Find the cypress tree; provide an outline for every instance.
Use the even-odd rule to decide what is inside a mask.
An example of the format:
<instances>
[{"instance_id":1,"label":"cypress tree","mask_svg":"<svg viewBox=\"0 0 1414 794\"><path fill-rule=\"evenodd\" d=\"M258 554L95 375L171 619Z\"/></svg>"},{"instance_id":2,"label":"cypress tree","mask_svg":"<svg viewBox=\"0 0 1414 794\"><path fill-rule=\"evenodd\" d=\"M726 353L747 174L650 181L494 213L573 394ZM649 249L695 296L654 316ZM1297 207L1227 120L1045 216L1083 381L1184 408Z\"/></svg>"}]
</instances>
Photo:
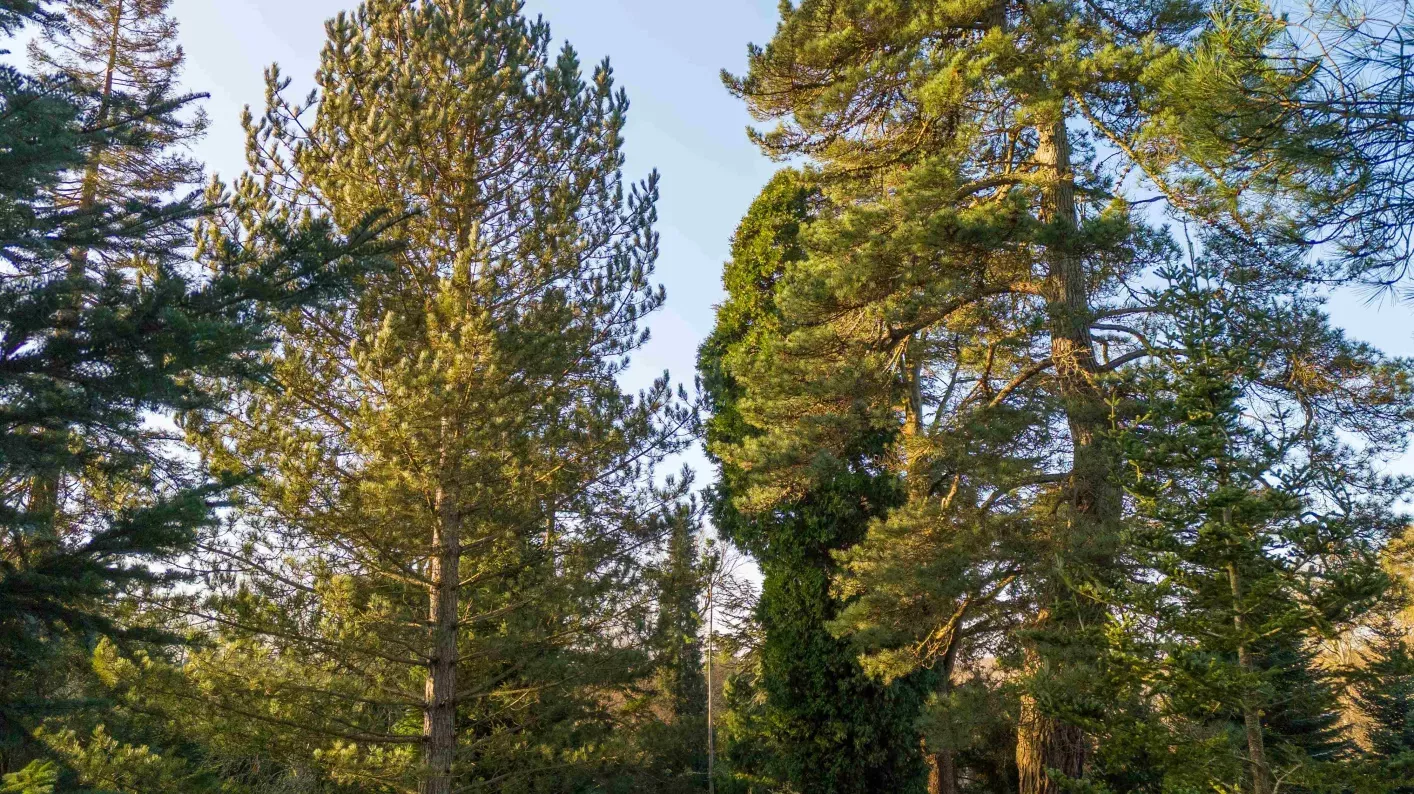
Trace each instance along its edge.
<instances>
[{"instance_id":1,"label":"cypress tree","mask_svg":"<svg viewBox=\"0 0 1414 794\"><path fill-rule=\"evenodd\" d=\"M215 466L252 477L240 494L239 521L211 545L215 598L193 608L221 632L221 643L191 666L224 707L317 750L323 771L342 784L443 794L469 786L569 789L590 784L614 760L600 758L618 691L641 677L639 631L649 618L639 549L651 540L650 515L679 498L685 479L655 489L653 465L680 449L695 420L663 378L638 396L623 393L617 379L647 334L639 322L665 299L649 281L656 257L656 176L630 186L621 173L626 100L605 62L586 77L572 48L551 52L549 25L523 16L518 0L370 0L330 21L311 103L293 104L272 69L267 113L249 125L251 172L240 189L317 210L340 225L383 207L403 217L394 264L341 306L288 315L270 362L279 391L238 394L227 416L196 431Z\"/></svg>"},{"instance_id":2,"label":"cypress tree","mask_svg":"<svg viewBox=\"0 0 1414 794\"><path fill-rule=\"evenodd\" d=\"M743 390L735 374L770 346L781 332L774 285L789 265L801 257L800 229L810 216L814 192L798 172L782 171L762 190L736 232L724 278L728 299L719 309L716 327L698 355L712 417L707 424L707 447L722 472L712 503L714 522L723 535L747 550L759 562L764 578L757 614L763 637L750 678L737 679L731 700L753 713L734 716L727 753L735 771L747 779L803 791L850 792L908 789L919 777L911 723L916 713L916 695L902 684L887 688L866 678L847 643L831 635L828 625L840 607L829 583L836 566L831 554L858 541L869 518L897 497L892 479L871 472L871 461L883 448L881 435L856 439L854 459L814 480L803 492L764 515L740 512L734 503L745 483L745 471L721 456L724 449L762 434L742 412Z\"/></svg>"}]
</instances>

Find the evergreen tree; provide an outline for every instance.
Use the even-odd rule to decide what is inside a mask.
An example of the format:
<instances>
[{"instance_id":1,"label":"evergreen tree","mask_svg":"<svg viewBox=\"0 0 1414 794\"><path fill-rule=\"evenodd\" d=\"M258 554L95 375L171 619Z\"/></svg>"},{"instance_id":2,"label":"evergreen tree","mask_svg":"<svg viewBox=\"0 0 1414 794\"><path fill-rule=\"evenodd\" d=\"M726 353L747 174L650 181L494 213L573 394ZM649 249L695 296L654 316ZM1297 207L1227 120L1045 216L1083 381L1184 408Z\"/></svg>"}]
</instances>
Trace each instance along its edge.
<instances>
[{"instance_id":1,"label":"evergreen tree","mask_svg":"<svg viewBox=\"0 0 1414 794\"><path fill-rule=\"evenodd\" d=\"M704 625L699 604L704 588L704 574L698 543L698 531L690 508L683 506L666 520L666 555L657 577L658 598L654 632L655 664L660 672L659 690L665 695L671 716L678 721L705 717L706 685L703 675L703 658L700 635Z\"/></svg>"},{"instance_id":2,"label":"evergreen tree","mask_svg":"<svg viewBox=\"0 0 1414 794\"><path fill-rule=\"evenodd\" d=\"M125 112L100 124L86 111L86 97L63 76L25 74L9 65L0 70L3 245L0 254L0 483L0 723L8 766L23 766L37 751L29 736L40 720L89 696L88 654L100 637L124 644L171 639L123 603L178 576L169 563L191 549L199 530L210 524L226 484L208 475L177 448L163 423L219 402L218 381L259 379L255 355L269 343L274 312L318 302L345 288L365 265L351 255L370 252L370 229L350 223L351 239L337 239L326 222L286 215L252 215L246 232L259 248L222 237L194 268L189 251L193 220L213 216L217 208L197 195L171 202L132 197L75 208L58 198L64 180L90 167L94 153L143 138L147 124L159 124L182 108L166 102L151 107L124 100ZM25 18L50 29L64 20L32 3L5 4L3 20L12 32ZM64 499L55 499L52 483L66 484ZM95 254L75 260L75 250Z\"/></svg>"},{"instance_id":3,"label":"evergreen tree","mask_svg":"<svg viewBox=\"0 0 1414 794\"><path fill-rule=\"evenodd\" d=\"M29 46L30 62L36 71L61 77L81 100L88 123L97 128L121 122L130 128L122 140L95 140L87 154L87 165L58 186L58 205L85 208L97 201L117 204L127 201L159 200L201 181L201 165L182 149L206 130L206 115L192 101L198 97L179 89L185 56L177 41L178 25L169 12L172 0L68 0L63 5L65 24L44 27ZM148 109L138 117L132 117L133 108Z\"/></svg>"},{"instance_id":4,"label":"evergreen tree","mask_svg":"<svg viewBox=\"0 0 1414 794\"><path fill-rule=\"evenodd\" d=\"M1129 544L1146 576L1137 577L1122 602L1145 617L1137 621L1161 646L1155 665L1145 671L1161 709L1159 741L1179 756L1169 776L1201 786L1224 786L1268 794L1283 787L1310 790L1341 784L1341 765L1354 749L1344 733L1336 677L1316 660L1315 644L1351 626L1384 596L1387 579L1377 564L1378 552L1401 524L1391 505L1406 484L1379 476L1349 445L1368 451L1399 436L1409 401L1407 364L1388 360L1332 331L1308 295L1266 289L1251 280L1250 260L1225 245L1213 245L1207 256L1224 260L1224 268L1209 263L1171 276L1178 283L1158 301L1171 306L1173 332L1156 338L1173 358L1138 372L1130 398L1140 413L1118 436L1132 468L1128 489L1136 503ZM1234 770L1223 761L1244 758L1246 770Z\"/></svg>"},{"instance_id":5,"label":"evergreen tree","mask_svg":"<svg viewBox=\"0 0 1414 794\"><path fill-rule=\"evenodd\" d=\"M735 773L756 785L805 791L848 792L907 789L918 777L911 727L917 695L902 684L887 688L866 679L847 643L830 635L828 625L840 608L829 583L836 564L830 554L857 541L869 517L896 498L892 480L872 474L871 461L882 448L882 437L857 439L853 461L822 474L801 494L764 515L743 514L733 503L744 485L746 472L721 456L722 450L763 433L742 412L743 391L733 372L761 354L781 332L774 285L789 265L801 257L800 226L808 219L814 194L797 172L782 171L763 189L737 230L724 278L728 299L719 309L716 327L698 355L712 416L707 425L708 453L717 458L722 475L713 500L714 522L723 535L752 553L765 576L757 614L763 637L750 678L734 682L732 701L754 712L732 718L727 753Z\"/></svg>"},{"instance_id":6,"label":"evergreen tree","mask_svg":"<svg viewBox=\"0 0 1414 794\"><path fill-rule=\"evenodd\" d=\"M639 729L648 767L655 772L656 790L698 791L707 789L707 686L703 648L704 623L702 609L708 575L699 543L700 531L695 506L685 504L662 518L665 525L655 532L665 538L664 557L652 574L656 600L656 613L649 647L654 678L650 685L650 721Z\"/></svg>"},{"instance_id":7,"label":"evergreen tree","mask_svg":"<svg viewBox=\"0 0 1414 794\"><path fill-rule=\"evenodd\" d=\"M1359 714L1363 717L1367 743L1372 756L1384 765L1390 780L1402 781L1403 786L1393 790L1405 794L1414 789L1414 655L1410 649L1406 630L1392 621L1375 627L1362 668L1354 673L1352 683L1353 699Z\"/></svg>"},{"instance_id":8,"label":"evergreen tree","mask_svg":"<svg viewBox=\"0 0 1414 794\"><path fill-rule=\"evenodd\" d=\"M657 253L655 176L629 187L621 173L626 100L604 63L587 80L572 49L552 54L547 24L524 18L517 0L371 0L329 22L312 106L288 103L283 80L272 69L267 112L249 128L251 171L237 191L318 210L341 226L381 207L403 216L395 264L338 307L288 314L270 362L279 391L238 393L226 417L194 430L214 466L252 478L240 492L238 518L210 542L215 598L191 607L220 632L220 643L188 667L227 711L245 715L293 746L314 746L324 775L364 790L576 790L615 774L615 759L601 755L621 693L644 675L640 637L650 606L640 552L652 538L650 516L682 495L685 479L654 489L654 465L683 446L695 419L663 379L637 397L623 393L617 380L647 333L638 323L664 299L649 281Z\"/></svg>"},{"instance_id":9,"label":"evergreen tree","mask_svg":"<svg viewBox=\"0 0 1414 794\"><path fill-rule=\"evenodd\" d=\"M1300 34L1260 4L1188 2L917 3L900 0L805 0L782 8L782 22L768 45L750 49L747 74L724 79L758 119L779 124L751 135L769 156L809 158L820 195L799 262L786 267L774 291L781 313L779 342L736 372L745 422L765 432L718 447L717 455L745 474L730 494L736 509L764 515L804 493L828 467L844 469L865 436L886 439L876 465L897 475L906 496L846 558L842 590L860 597L836 625L864 645L874 670L888 675L934 667L968 634L1019 675L1017 763L1023 794L1059 791L1066 778L1081 778L1097 739L1081 728L1111 710L1110 694L1100 688L1107 594L1123 584L1124 456L1109 435L1113 386L1126 368L1153 356L1145 326L1158 309L1142 300L1144 279L1177 256L1168 233L1149 226L1132 201L1159 198L1184 217L1281 250L1271 266L1288 266L1289 221L1361 190L1365 162L1330 143L1329 128L1287 108L1309 85L1277 55Z\"/></svg>"}]
</instances>

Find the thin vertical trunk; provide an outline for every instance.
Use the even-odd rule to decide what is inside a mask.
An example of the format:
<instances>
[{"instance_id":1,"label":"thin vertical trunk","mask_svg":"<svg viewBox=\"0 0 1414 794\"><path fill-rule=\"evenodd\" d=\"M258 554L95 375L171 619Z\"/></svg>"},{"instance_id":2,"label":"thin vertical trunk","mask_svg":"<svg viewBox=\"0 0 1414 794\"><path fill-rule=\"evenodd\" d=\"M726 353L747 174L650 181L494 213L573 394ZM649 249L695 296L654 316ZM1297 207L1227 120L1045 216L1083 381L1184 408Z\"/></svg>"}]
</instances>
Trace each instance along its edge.
<instances>
[{"instance_id":1,"label":"thin vertical trunk","mask_svg":"<svg viewBox=\"0 0 1414 794\"><path fill-rule=\"evenodd\" d=\"M121 36L121 27L126 0L116 0L113 6L108 50L98 112L95 126L100 128L107 122L111 107L113 87ZM35 515L51 515L58 510L62 476L56 471L32 477L28 487L27 511ZM90 210L96 205L101 171L100 163L104 147L97 143L89 153L89 160L81 183L78 208L81 212ZM75 295L74 302L59 309L56 318L56 333L70 337L76 332L79 318L80 299ZM70 278L77 280L84 276L87 268L88 249L76 248L68 253Z\"/></svg>"},{"instance_id":2,"label":"thin vertical trunk","mask_svg":"<svg viewBox=\"0 0 1414 794\"><path fill-rule=\"evenodd\" d=\"M1071 525L1056 528L1054 538L1056 555L1092 570L1103 565L1107 532L1120 517L1121 497L1112 477L1116 464L1113 451L1103 438L1108 419L1107 406L1095 380L1098 371L1090 329L1091 318L1085 264L1063 232L1073 231L1078 223L1067 129L1063 117L1037 129L1039 141L1035 157L1042 170L1044 190L1041 220L1060 226L1061 238L1048 250L1049 268L1045 289L1055 375L1073 445L1072 474L1069 484L1070 507L1067 518ZM1088 743L1081 729L1046 716L1034 699L1027 697L1022 700L1018 732L1017 760L1021 794L1057 794L1062 790L1047 770L1069 777L1079 777L1084 769ZM1085 618L1073 605L1062 608L1041 610L1032 627L1060 630ZM1045 664L1038 653L1030 652L1034 672Z\"/></svg>"},{"instance_id":3,"label":"thin vertical trunk","mask_svg":"<svg viewBox=\"0 0 1414 794\"><path fill-rule=\"evenodd\" d=\"M109 46L99 107L95 126L101 128L107 124L111 110L113 88L122 34L121 25L125 8L125 0L116 0L113 9ZM104 149L100 144L91 152L81 189L79 208L83 210L91 209L97 201L99 180L101 173L100 159Z\"/></svg>"},{"instance_id":4,"label":"thin vertical trunk","mask_svg":"<svg viewBox=\"0 0 1414 794\"><path fill-rule=\"evenodd\" d=\"M1244 727L1248 748L1248 761L1254 794L1273 794L1274 783L1270 766L1266 756L1261 718L1261 707L1254 693L1249 689L1243 692L1242 705ZM1238 639L1238 657L1239 667L1245 675L1252 675L1255 671L1255 665L1246 636L1246 628L1242 605L1242 591L1240 575L1235 563L1229 562L1228 571L1234 606L1234 623ZM1225 507L1225 520L1228 511Z\"/></svg>"},{"instance_id":5,"label":"thin vertical trunk","mask_svg":"<svg viewBox=\"0 0 1414 794\"><path fill-rule=\"evenodd\" d=\"M436 499L437 509L433 539L434 552L429 565L429 623L432 635L432 647L425 687L423 740L423 771L419 785L419 794L451 794L456 743L455 715L456 709L456 669L458 658L458 603L461 548L460 507L444 488L439 488Z\"/></svg>"},{"instance_id":6,"label":"thin vertical trunk","mask_svg":"<svg viewBox=\"0 0 1414 794\"><path fill-rule=\"evenodd\" d=\"M709 580L707 609L708 623L706 656L707 714L707 786L709 794L714 794L715 788L715 724L713 667L714 641L715 577Z\"/></svg>"},{"instance_id":7,"label":"thin vertical trunk","mask_svg":"<svg viewBox=\"0 0 1414 794\"><path fill-rule=\"evenodd\" d=\"M928 794L958 794L959 790L958 785L955 749L947 746L934 751L929 751L924 747L929 770L928 781ZM945 698L949 695L952 685L952 678L955 667L957 651L960 644L955 634L943 659L939 692Z\"/></svg>"}]
</instances>

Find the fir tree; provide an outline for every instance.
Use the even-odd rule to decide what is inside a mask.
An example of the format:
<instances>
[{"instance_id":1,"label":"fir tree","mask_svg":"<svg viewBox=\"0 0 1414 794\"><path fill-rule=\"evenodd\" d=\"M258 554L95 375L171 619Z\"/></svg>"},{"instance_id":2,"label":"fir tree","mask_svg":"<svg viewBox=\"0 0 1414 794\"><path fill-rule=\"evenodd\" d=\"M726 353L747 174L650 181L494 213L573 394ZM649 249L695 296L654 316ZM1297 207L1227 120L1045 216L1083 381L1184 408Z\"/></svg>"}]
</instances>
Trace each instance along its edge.
<instances>
[{"instance_id":1,"label":"fir tree","mask_svg":"<svg viewBox=\"0 0 1414 794\"><path fill-rule=\"evenodd\" d=\"M707 686L703 648L704 624L702 606L708 575L699 544L700 532L694 506L684 505L663 517L666 527L656 532L665 538L665 554L653 577L656 594L656 613L649 645L655 677L650 687L656 720L640 730L644 735L650 766L658 769L658 791L677 783L685 792L707 789Z\"/></svg>"},{"instance_id":2,"label":"fir tree","mask_svg":"<svg viewBox=\"0 0 1414 794\"><path fill-rule=\"evenodd\" d=\"M1176 327L1155 342L1174 352L1165 365L1144 368L1133 383L1137 419L1118 435L1131 467L1130 493L1136 501L1130 547L1148 576L1137 577L1121 603L1146 616L1135 623L1160 644L1161 654L1146 672L1163 713L1153 715L1170 730L1158 740L1179 756L1169 775L1205 786L1225 785L1268 794L1283 787L1317 788L1338 780L1353 748L1341 724L1338 682L1316 659L1316 643L1349 627L1383 597L1387 581L1377 564L1378 552L1401 523L1391 504L1406 484L1378 476L1348 445L1386 443L1407 420L1408 378L1405 363L1387 360L1332 331L1309 295L1263 289L1240 252L1216 243L1206 255L1224 262L1173 275L1179 282L1158 301L1171 307ZM1225 768L1223 759L1244 758L1245 770Z\"/></svg>"},{"instance_id":3,"label":"fir tree","mask_svg":"<svg viewBox=\"0 0 1414 794\"><path fill-rule=\"evenodd\" d=\"M179 89L185 56L177 41L178 25L169 12L171 0L70 0L64 4L65 24L45 27L29 46L30 62L36 71L61 77L82 101L88 123L97 128L120 122L129 128L121 139L96 141L87 153L87 165L58 186L59 205L85 208L97 201L117 204L130 200L158 200L201 181L201 165L182 149L205 132L206 116L192 101L198 97ZM134 107L147 109L138 118L130 118Z\"/></svg>"},{"instance_id":4,"label":"fir tree","mask_svg":"<svg viewBox=\"0 0 1414 794\"><path fill-rule=\"evenodd\" d=\"M349 241L331 236L329 224L295 216L251 216L246 232L257 248L221 236L196 268L189 255L194 220L213 217L217 208L196 195L168 203L131 196L112 203L102 196L81 210L56 198L65 179L90 167L94 153L145 134L140 128L181 110L167 102L156 107L130 105L124 114L96 124L72 81L54 75L27 75L9 66L0 71L3 233L0 272L0 483L0 723L6 741L20 741L19 761L36 750L28 737L41 718L75 704L62 702L85 688L88 653L100 637L124 644L172 639L123 604L180 575L170 564L192 549L198 531L211 523L225 486L174 447L170 421L219 403L218 382L258 380L262 372L253 359L268 343L275 312L318 302L345 288L365 264L350 255L366 251L371 230L360 227ZM36 13L36 4L9 4L5 23L23 17L48 27L63 23L58 15ZM65 499L53 499L52 483L66 484ZM76 249L96 256L74 267Z\"/></svg>"},{"instance_id":5,"label":"fir tree","mask_svg":"<svg viewBox=\"0 0 1414 794\"><path fill-rule=\"evenodd\" d=\"M211 544L216 598L194 608L220 631L222 643L190 667L226 707L318 751L323 772L344 784L442 794L468 786L577 788L613 770L593 749L604 744L616 697L644 674L635 640L649 610L639 550L652 538L648 517L681 495L684 479L654 489L653 466L684 444L694 419L663 379L638 396L623 393L617 380L647 332L638 323L664 300L649 281L656 256L656 176L630 187L621 173L626 100L603 63L586 79L573 49L551 53L548 25L524 18L516 0L371 0L330 22L311 107L290 105L272 69L268 110L249 130L253 170L239 190L317 209L340 225L383 207L404 217L393 269L370 279L352 300L326 310L289 314L270 362L279 391L239 393L226 417L196 431L215 466L254 477L241 492L239 520Z\"/></svg>"}]
</instances>

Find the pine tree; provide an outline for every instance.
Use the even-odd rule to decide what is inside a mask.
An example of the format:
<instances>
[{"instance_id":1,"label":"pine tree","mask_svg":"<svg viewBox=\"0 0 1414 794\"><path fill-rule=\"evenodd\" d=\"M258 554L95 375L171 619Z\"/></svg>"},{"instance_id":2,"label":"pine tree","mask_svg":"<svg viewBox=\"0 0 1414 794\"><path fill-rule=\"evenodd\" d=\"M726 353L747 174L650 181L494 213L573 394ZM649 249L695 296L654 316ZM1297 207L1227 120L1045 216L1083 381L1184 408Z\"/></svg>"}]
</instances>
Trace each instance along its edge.
<instances>
[{"instance_id":1,"label":"pine tree","mask_svg":"<svg viewBox=\"0 0 1414 794\"><path fill-rule=\"evenodd\" d=\"M841 622L885 673L933 667L965 636L992 648L1020 675L1017 760L1023 794L1058 792L1065 778L1082 778L1095 738L1080 727L1106 714L1110 696L1098 688L1108 592L1122 586L1123 455L1109 435L1112 388L1124 369L1153 356L1145 328L1157 308L1142 301L1142 280L1178 255L1166 230L1152 228L1131 201L1161 198L1173 213L1245 239L1270 241L1282 266L1292 239L1280 208L1313 208L1360 190L1363 164L1327 143L1329 129L1285 108L1308 84L1274 55L1297 34L1259 4L1187 2L917 3L900 0L805 0L782 8L782 22L768 45L750 49L747 74L724 79L758 119L779 125L751 136L773 158L808 157L820 196L801 258L779 278L780 341L737 373L745 421L767 432L720 447L717 455L748 475L731 493L737 509L763 515L796 497L830 467L844 468L854 440L872 433L889 440L877 466L896 473L908 498L847 555L842 587L861 598ZM1022 625L992 615L1022 616Z\"/></svg>"},{"instance_id":2,"label":"pine tree","mask_svg":"<svg viewBox=\"0 0 1414 794\"><path fill-rule=\"evenodd\" d=\"M698 355L712 416L707 426L708 453L717 457L722 475L713 501L714 523L726 537L751 552L765 576L757 614L764 636L750 684L744 677L735 683L733 700L760 713L734 717L727 752L735 772L750 779L804 791L845 792L906 789L918 776L910 729L917 695L902 685L886 689L864 677L847 644L831 635L828 626L840 607L829 586L835 563L830 553L855 543L870 515L896 498L891 480L870 474L871 455L881 448L880 438L857 440L857 457L845 468L820 476L804 493L762 516L737 511L734 502L744 484L745 472L721 457L722 450L763 433L742 412L743 391L734 373L770 346L781 331L774 286L787 266L801 256L800 228L809 216L813 192L796 172L782 171L763 189L737 230L724 278L728 299L719 309L716 327Z\"/></svg>"},{"instance_id":3,"label":"pine tree","mask_svg":"<svg viewBox=\"0 0 1414 794\"><path fill-rule=\"evenodd\" d=\"M657 578L658 598L654 635L658 653L655 661L661 673L661 690L667 697L674 719L698 718L705 714L706 688L702 670L701 630L703 624L699 602L703 588L703 573L698 545L698 532L690 509L685 506L666 519L669 525L666 533L666 556Z\"/></svg>"},{"instance_id":4,"label":"pine tree","mask_svg":"<svg viewBox=\"0 0 1414 794\"><path fill-rule=\"evenodd\" d=\"M168 0L75 0L62 4L63 24L43 25L29 47L31 69L64 83L66 91L80 104L84 127L121 133L89 137L84 167L68 174L54 186L54 206L90 214L100 202L112 206L151 204L170 200L178 187L195 185L201 179L201 166L180 149L203 134L207 121L197 101L201 96L177 91L184 56L176 42L176 21L165 14ZM109 253L77 245L68 252L70 274L80 277L121 262L127 251ZM65 488L82 488L54 477L37 479L28 485L35 511L60 510ZM62 311L60 333L68 333L74 308ZM118 262L103 262L103 257L118 257Z\"/></svg>"},{"instance_id":5,"label":"pine tree","mask_svg":"<svg viewBox=\"0 0 1414 794\"><path fill-rule=\"evenodd\" d=\"M211 543L217 597L193 608L220 631L221 643L190 667L222 706L317 749L324 772L347 785L442 794L467 786L576 788L602 771L593 749L605 741L618 692L642 677L637 636L649 610L639 550L652 539L649 517L681 495L685 479L654 489L654 464L681 448L695 420L663 379L637 397L623 393L617 380L646 334L638 323L665 298L649 281L656 256L656 176L629 187L621 173L626 100L603 63L586 80L572 48L551 54L549 26L523 17L516 0L371 0L330 22L311 107L287 102L284 81L272 69L268 111L249 129L251 172L237 192L272 193L280 202L312 207L341 225L383 207L403 217L395 264L338 307L289 315L270 361L279 391L238 394L228 416L196 431L215 466L248 476L235 523Z\"/></svg>"}]
</instances>

